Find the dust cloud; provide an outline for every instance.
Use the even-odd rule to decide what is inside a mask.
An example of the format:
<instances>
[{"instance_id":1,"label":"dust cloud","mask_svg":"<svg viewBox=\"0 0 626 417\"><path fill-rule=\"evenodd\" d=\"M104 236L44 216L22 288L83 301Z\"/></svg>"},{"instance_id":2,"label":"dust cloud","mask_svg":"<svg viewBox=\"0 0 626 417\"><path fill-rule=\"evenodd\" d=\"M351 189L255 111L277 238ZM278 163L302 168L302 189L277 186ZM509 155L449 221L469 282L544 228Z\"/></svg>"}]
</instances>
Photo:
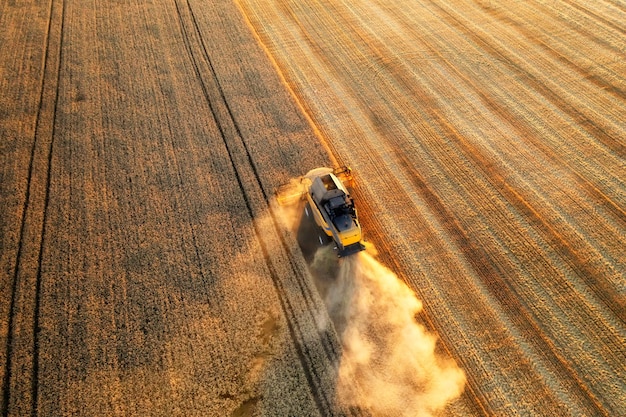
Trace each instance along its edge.
<instances>
[{"instance_id":1,"label":"dust cloud","mask_svg":"<svg viewBox=\"0 0 626 417\"><path fill-rule=\"evenodd\" d=\"M337 389L338 400L345 406L366 410L376 417L425 417L434 415L462 393L466 380L465 374L453 360L437 354L435 350L437 338L416 321L416 315L422 311L422 304L411 289L391 271L376 260L376 249L365 241L366 250L339 260L332 243L321 247L314 235L317 227L305 213L305 203L292 198L289 203L276 207L278 218L297 235L299 244L306 259L318 290L325 303L330 318L342 342L342 356L338 374ZM318 324L324 328L330 324L321 319Z\"/></svg>"},{"instance_id":2,"label":"dust cloud","mask_svg":"<svg viewBox=\"0 0 626 417\"><path fill-rule=\"evenodd\" d=\"M422 305L413 292L391 271L376 260L374 248L369 244L366 251L338 260L331 247L319 248L310 267L332 320L342 340L343 353L339 370L338 391L339 400L348 406L366 409L376 416L431 416L462 393L465 382L465 374L453 361L435 353L436 337L415 321L415 315L422 310Z\"/></svg>"}]
</instances>

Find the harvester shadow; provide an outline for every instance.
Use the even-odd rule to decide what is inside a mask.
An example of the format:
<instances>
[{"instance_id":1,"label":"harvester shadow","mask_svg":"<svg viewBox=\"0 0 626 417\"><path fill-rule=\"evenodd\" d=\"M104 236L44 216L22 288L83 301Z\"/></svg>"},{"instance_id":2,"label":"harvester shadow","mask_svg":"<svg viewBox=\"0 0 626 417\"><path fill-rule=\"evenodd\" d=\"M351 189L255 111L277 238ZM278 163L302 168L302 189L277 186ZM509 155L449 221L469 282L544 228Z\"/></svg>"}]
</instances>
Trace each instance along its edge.
<instances>
[{"instance_id":1,"label":"harvester shadow","mask_svg":"<svg viewBox=\"0 0 626 417\"><path fill-rule=\"evenodd\" d=\"M348 322L349 307L352 301L354 293L354 281L342 278L340 272L340 265L344 262L350 262L347 258L338 258L334 241L321 230L314 220L308 203L304 202L300 204L299 210L300 216L297 222L297 240L307 264L317 290L327 308L328 314L341 341Z\"/></svg>"},{"instance_id":2,"label":"harvester shadow","mask_svg":"<svg viewBox=\"0 0 626 417\"><path fill-rule=\"evenodd\" d=\"M308 265L311 265L318 250L327 246L332 250L333 248L333 242L331 238L324 233L314 221L312 211L308 202L301 202L298 207L299 216L297 222L297 240L303 255Z\"/></svg>"}]
</instances>

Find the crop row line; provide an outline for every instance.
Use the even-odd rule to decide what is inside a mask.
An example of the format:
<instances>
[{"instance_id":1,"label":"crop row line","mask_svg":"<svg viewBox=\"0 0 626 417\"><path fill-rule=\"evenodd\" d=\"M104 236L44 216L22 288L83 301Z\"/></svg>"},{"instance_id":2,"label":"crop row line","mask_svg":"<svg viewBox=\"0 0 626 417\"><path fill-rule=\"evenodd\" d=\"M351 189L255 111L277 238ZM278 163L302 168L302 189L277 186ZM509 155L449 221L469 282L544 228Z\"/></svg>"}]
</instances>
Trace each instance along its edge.
<instances>
[{"instance_id":1,"label":"crop row line","mask_svg":"<svg viewBox=\"0 0 626 417\"><path fill-rule=\"evenodd\" d=\"M66 4L64 0L57 1L51 0L49 5L40 83L40 96L35 121L34 135L30 156L26 188L10 297L5 364L5 371L2 383L2 401L0 412L3 417L14 414L28 414L23 410L12 410L15 406L12 402L12 388L17 388L23 393L27 392L26 388L18 387L25 378L29 378L26 374L30 368L30 414L36 416L38 405L38 394L40 311L40 303L43 255L44 250L52 174L52 159L56 126L56 114L59 95L63 42L63 31ZM29 343L31 355L30 364L14 363L15 346ZM21 317L16 317L21 314L25 316L21 319L32 323L32 333L28 335L21 333L16 335L16 325ZM30 259L36 259L33 288L29 277ZM27 306L29 297L32 297L32 306ZM18 298L26 305L18 307ZM29 342L22 339L32 337Z\"/></svg>"}]
</instances>

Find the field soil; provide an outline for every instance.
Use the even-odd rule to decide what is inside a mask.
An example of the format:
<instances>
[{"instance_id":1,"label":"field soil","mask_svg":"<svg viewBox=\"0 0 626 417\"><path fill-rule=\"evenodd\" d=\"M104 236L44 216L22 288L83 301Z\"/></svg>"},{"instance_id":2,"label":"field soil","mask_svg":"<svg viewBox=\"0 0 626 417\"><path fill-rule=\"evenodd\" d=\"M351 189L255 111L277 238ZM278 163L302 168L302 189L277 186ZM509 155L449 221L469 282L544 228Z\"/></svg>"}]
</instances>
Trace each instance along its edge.
<instances>
[{"instance_id":1,"label":"field soil","mask_svg":"<svg viewBox=\"0 0 626 417\"><path fill-rule=\"evenodd\" d=\"M0 368L2 416L117 415L279 416L384 415L506 416L511 415L626 416L626 50L626 5L620 0L446 1L157 0L152 2L51 0L44 2L0 2ZM317 166L351 166L356 180L353 191L368 246L366 252L338 262L330 246L317 248L318 230L307 220L303 206L278 207L273 190Z\"/></svg>"}]
</instances>

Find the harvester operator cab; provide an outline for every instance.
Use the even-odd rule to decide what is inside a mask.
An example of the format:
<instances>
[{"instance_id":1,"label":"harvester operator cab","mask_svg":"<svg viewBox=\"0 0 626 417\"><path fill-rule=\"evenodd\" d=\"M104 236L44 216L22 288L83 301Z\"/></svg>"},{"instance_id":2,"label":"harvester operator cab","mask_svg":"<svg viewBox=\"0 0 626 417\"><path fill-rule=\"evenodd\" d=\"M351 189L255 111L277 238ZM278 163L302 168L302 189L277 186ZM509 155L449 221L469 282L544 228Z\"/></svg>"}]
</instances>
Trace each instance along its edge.
<instances>
[{"instance_id":1,"label":"harvester operator cab","mask_svg":"<svg viewBox=\"0 0 626 417\"><path fill-rule=\"evenodd\" d=\"M353 220L356 219L356 213L353 201L347 196L343 190L338 189L334 189L327 192L325 196L323 206L336 228L340 231L346 230L352 227Z\"/></svg>"}]
</instances>

